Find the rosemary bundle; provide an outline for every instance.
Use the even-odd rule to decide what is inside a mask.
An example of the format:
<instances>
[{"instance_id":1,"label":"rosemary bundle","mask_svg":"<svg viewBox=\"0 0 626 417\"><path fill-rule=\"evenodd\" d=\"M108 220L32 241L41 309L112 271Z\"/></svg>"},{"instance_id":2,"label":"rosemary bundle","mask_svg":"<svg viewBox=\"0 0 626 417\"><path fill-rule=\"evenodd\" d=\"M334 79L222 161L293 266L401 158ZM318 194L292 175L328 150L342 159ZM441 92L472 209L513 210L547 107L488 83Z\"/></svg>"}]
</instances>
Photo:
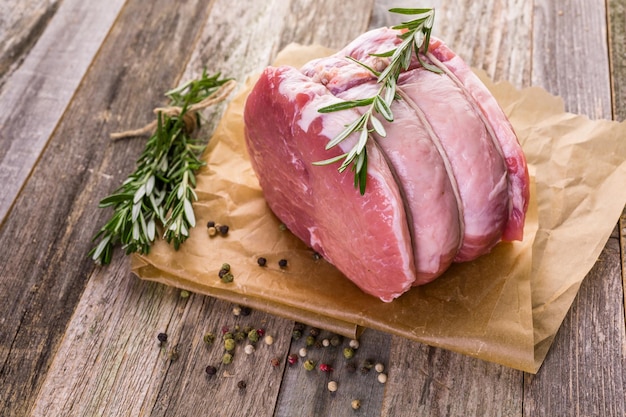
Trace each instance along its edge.
<instances>
[{"instance_id":1,"label":"rosemary bundle","mask_svg":"<svg viewBox=\"0 0 626 417\"><path fill-rule=\"evenodd\" d=\"M128 254L136 252L147 254L157 235L157 230L162 230L162 238L178 249L189 235L189 231L196 223L192 202L198 199L194 189L196 185L195 173L204 163L200 157L206 146L191 136L192 131L201 124L199 110L224 99L234 86L234 82L220 77L220 73L210 76L204 71L199 79L190 81L175 89L168 91L165 95L171 100L168 107L155 109L157 120L143 129L119 134L113 137L134 136L148 130L154 130L137 162L135 171L110 195L100 201L99 208L113 207L113 215L93 238L100 241L88 254L99 264L110 264L114 247L119 244Z\"/></svg>"},{"instance_id":2,"label":"rosemary bundle","mask_svg":"<svg viewBox=\"0 0 626 417\"><path fill-rule=\"evenodd\" d=\"M366 145L373 132L384 138L386 133L382 123L376 113L389 122L394 120L391 105L396 96L397 80L401 73L409 68L413 56L415 56L423 67L431 71L439 73L439 69L424 61L419 53L426 54L428 50L435 13L434 9L417 9L393 8L389 12L407 15L413 15L414 19L391 28L402 32L398 35L402 41L396 48L381 54L370 54L379 57L389 57L390 61L383 71L379 72L367 65L351 57L346 58L362 66L374 74L380 87L375 96L362 99L342 102L321 108L317 111L327 113L365 106L369 107L360 117L350 124L326 145L327 151L355 133L359 135L358 141L350 151L335 157L314 163L317 165L328 165L344 159L338 170L342 172L351 165L354 172L354 183L362 195L365 193L367 172L367 156Z\"/></svg>"}]
</instances>

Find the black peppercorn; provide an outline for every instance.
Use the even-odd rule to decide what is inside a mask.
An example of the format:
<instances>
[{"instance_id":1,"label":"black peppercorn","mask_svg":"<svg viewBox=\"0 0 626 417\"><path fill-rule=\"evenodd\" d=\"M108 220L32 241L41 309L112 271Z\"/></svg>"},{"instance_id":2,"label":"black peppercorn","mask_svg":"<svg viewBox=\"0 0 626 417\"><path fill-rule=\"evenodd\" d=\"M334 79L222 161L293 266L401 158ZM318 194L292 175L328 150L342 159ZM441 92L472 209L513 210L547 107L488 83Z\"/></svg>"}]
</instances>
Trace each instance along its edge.
<instances>
[{"instance_id":1,"label":"black peppercorn","mask_svg":"<svg viewBox=\"0 0 626 417\"><path fill-rule=\"evenodd\" d=\"M314 337L315 337L319 336L320 332L320 329L314 327L309 330L309 334Z\"/></svg>"},{"instance_id":2,"label":"black peppercorn","mask_svg":"<svg viewBox=\"0 0 626 417\"><path fill-rule=\"evenodd\" d=\"M247 385L245 381L241 380L237 383L237 387L240 389L245 389Z\"/></svg>"},{"instance_id":3,"label":"black peppercorn","mask_svg":"<svg viewBox=\"0 0 626 417\"><path fill-rule=\"evenodd\" d=\"M285 259L280 259L278 263L279 267L282 268L286 268L288 264L287 260Z\"/></svg>"},{"instance_id":4,"label":"black peppercorn","mask_svg":"<svg viewBox=\"0 0 626 417\"><path fill-rule=\"evenodd\" d=\"M240 315L243 316L249 316L251 313L252 309L249 307L242 306L241 309Z\"/></svg>"},{"instance_id":5,"label":"black peppercorn","mask_svg":"<svg viewBox=\"0 0 626 417\"><path fill-rule=\"evenodd\" d=\"M167 342L167 338L168 338L166 333L159 333L157 336L158 341L161 343L163 343Z\"/></svg>"},{"instance_id":6,"label":"black peppercorn","mask_svg":"<svg viewBox=\"0 0 626 417\"><path fill-rule=\"evenodd\" d=\"M218 228L219 233L223 236L227 235L229 231L229 226L227 225L220 225Z\"/></svg>"},{"instance_id":7,"label":"black peppercorn","mask_svg":"<svg viewBox=\"0 0 626 417\"><path fill-rule=\"evenodd\" d=\"M217 371L216 367L210 365L206 367L205 372L208 374L206 375L212 376L216 374L217 372Z\"/></svg>"},{"instance_id":8,"label":"black peppercorn","mask_svg":"<svg viewBox=\"0 0 626 417\"><path fill-rule=\"evenodd\" d=\"M302 333L305 329L305 325L303 323L297 322L294 325L294 330L296 330Z\"/></svg>"},{"instance_id":9,"label":"black peppercorn","mask_svg":"<svg viewBox=\"0 0 626 417\"><path fill-rule=\"evenodd\" d=\"M266 266L267 260L267 259L263 257L259 257L257 260L258 265L264 267L262 266Z\"/></svg>"},{"instance_id":10,"label":"black peppercorn","mask_svg":"<svg viewBox=\"0 0 626 417\"><path fill-rule=\"evenodd\" d=\"M207 224L207 228L215 227L215 222L213 221L208 221Z\"/></svg>"}]
</instances>

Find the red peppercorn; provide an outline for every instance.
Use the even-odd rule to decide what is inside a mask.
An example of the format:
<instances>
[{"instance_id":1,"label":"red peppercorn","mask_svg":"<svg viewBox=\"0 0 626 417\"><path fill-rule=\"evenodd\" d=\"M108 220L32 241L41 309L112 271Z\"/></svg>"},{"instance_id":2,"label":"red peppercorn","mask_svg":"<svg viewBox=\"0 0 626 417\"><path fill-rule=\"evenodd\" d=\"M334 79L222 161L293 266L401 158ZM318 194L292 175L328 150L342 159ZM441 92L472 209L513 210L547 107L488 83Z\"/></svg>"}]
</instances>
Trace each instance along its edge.
<instances>
[{"instance_id":1,"label":"red peppercorn","mask_svg":"<svg viewBox=\"0 0 626 417\"><path fill-rule=\"evenodd\" d=\"M265 333L265 330L262 328L260 328L256 330L259 337L264 337Z\"/></svg>"},{"instance_id":2,"label":"red peppercorn","mask_svg":"<svg viewBox=\"0 0 626 417\"><path fill-rule=\"evenodd\" d=\"M325 372L332 372L333 370L333 369L330 365L322 363L319 366L320 371Z\"/></svg>"},{"instance_id":3,"label":"red peppercorn","mask_svg":"<svg viewBox=\"0 0 626 417\"><path fill-rule=\"evenodd\" d=\"M287 359L288 363L291 365L293 365L297 363L298 361L298 355L296 354L290 354Z\"/></svg>"},{"instance_id":4,"label":"red peppercorn","mask_svg":"<svg viewBox=\"0 0 626 417\"><path fill-rule=\"evenodd\" d=\"M222 335L224 335L229 332L229 328L227 326L223 326L225 327L221 327L223 328L221 329Z\"/></svg>"},{"instance_id":5,"label":"red peppercorn","mask_svg":"<svg viewBox=\"0 0 626 417\"><path fill-rule=\"evenodd\" d=\"M280 364L279 359L277 358L272 358L270 362L273 367L278 367Z\"/></svg>"}]
</instances>

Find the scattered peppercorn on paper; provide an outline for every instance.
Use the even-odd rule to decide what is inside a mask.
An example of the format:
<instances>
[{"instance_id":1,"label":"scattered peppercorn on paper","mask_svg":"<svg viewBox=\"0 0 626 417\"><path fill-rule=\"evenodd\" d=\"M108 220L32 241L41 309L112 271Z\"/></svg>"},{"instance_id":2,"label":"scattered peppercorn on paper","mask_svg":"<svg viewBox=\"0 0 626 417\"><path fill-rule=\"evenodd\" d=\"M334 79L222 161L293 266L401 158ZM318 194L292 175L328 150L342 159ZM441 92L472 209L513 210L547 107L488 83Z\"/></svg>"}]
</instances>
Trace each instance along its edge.
<instances>
[{"instance_id":1,"label":"scattered peppercorn on paper","mask_svg":"<svg viewBox=\"0 0 626 417\"><path fill-rule=\"evenodd\" d=\"M211 139L204 158L208 163L197 176L198 202L193 205L198 223L178 252L161 240L154 245L149 255L132 255L132 271L141 278L160 282L262 310L354 338L365 328L372 328L532 373L538 371L583 279L595 263L622 212L626 199L626 124L603 120L596 121L565 112L562 100L536 87L519 90L507 83L494 84L483 74L479 74L505 111L514 127L526 154L533 179L524 242L500 243L490 254L472 262L454 265L444 275L426 286L417 287L390 303L385 303L362 292L331 265L319 257L283 227L267 206L246 152L243 129L243 105L254 80L250 79L230 105ZM326 48L290 45L278 56L276 64L290 64L296 67L311 59L331 54ZM230 225L228 236L211 236L203 225L210 221ZM234 281L224 284L218 274L223 263L230 263ZM264 267L257 263L258 257L267 259ZM280 267L278 261L287 259L287 266Z\"/></svg>"}]
</instances>

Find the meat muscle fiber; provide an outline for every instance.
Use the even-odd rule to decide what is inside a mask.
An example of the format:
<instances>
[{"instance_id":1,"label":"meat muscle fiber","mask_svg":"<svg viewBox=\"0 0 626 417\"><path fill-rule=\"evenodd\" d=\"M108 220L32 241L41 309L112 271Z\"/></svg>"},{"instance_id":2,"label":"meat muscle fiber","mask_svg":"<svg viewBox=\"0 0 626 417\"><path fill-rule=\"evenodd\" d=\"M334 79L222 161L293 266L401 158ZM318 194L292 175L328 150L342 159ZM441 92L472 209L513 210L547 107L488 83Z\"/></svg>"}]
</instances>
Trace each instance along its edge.
<instances>
[{"instance_id":1,"label":"meat muscle fiber","mask_svg":"<svg viewBox=\"0 0 626 417\"><path fill-rule=\"evenodd\" d=\"M365 33L334 55L309 62L299 70L288 66L266 68L248 97L244 111L246 141L252 164L270 208L292 232L339 269L362 290L387 302L399 296L412 286L426 284L439 276L454 262L469 261L489 252L500 240L521 240L529 195L529 181L525 158L511 126L494 98L464 62L441 41L432 38L425 59L442 70L441 75L422 68L417 59L399 77L397 91L400 98L392 103L394 122L383 122L387 135L368 142L367 188L363 196L354 186L354 174L349 170L339 174L336 164L321 166L312 164L341 154L354 147L358 135L352 135L335 148L325 149L326 144L368 108L364 107L330 113L318 113L319 108L338 102L373 96L379 88L375 76L364 67L344 58L350 56L376 69L383 69L389 59L370 56L395 48L400 41L395 30L383 28Z\"/></svg>"}]
</instances>

